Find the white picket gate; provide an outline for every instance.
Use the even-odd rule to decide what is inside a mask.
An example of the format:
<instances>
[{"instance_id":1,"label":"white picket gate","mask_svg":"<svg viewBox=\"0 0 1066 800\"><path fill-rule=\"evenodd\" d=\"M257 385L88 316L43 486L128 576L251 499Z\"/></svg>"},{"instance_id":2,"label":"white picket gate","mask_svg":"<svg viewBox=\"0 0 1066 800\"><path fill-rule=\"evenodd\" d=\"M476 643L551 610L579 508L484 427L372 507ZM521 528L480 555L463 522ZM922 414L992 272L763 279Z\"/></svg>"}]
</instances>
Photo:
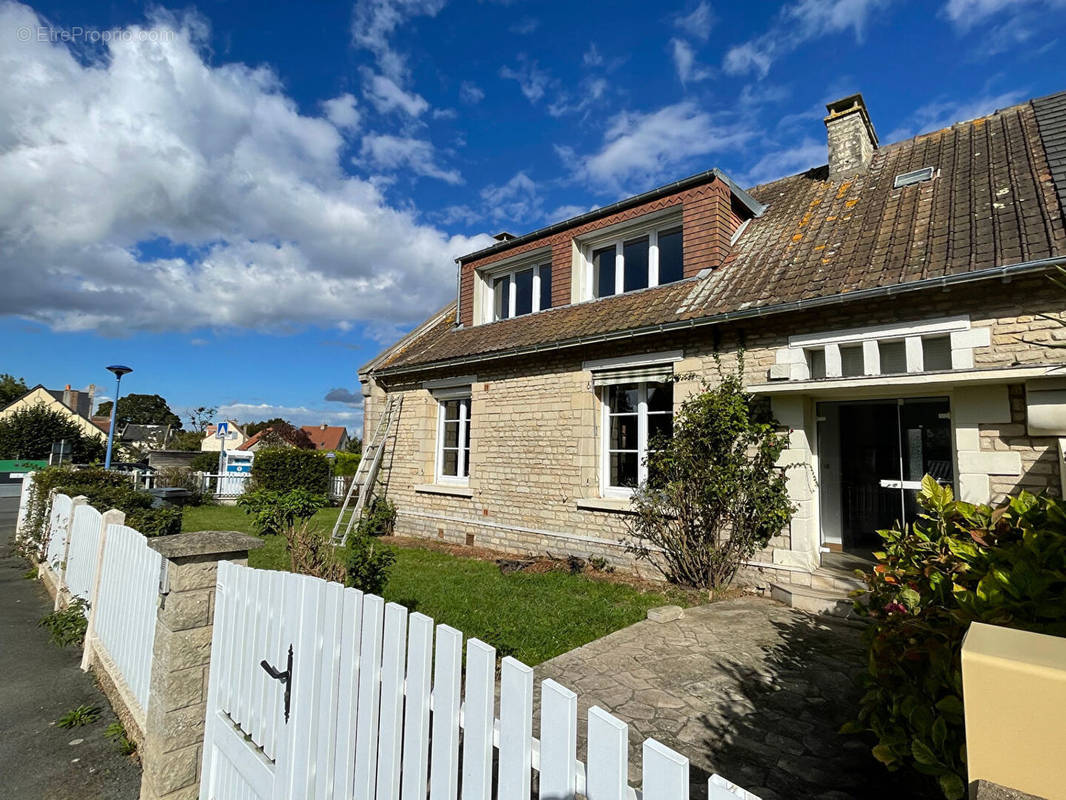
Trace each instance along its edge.
<instances>
[{"instance_id":1,"label":"white picket gate","mask_svg":"<svg viewBox=\"0 0 1066 800\"><path fill-rule=\"evenodd\" d=\"M62 569L66 553L66 546L69 527L70 515L72 511L72 497L58 493L53 499L48 524L47 542L45 547L47 563L54 568Z\"/></svg>"},{"instance_id":2,"label":"white picket gate","mask_svg":"<svg viewBox=\"0 0 1066 800\"><path fill-rule=\"evenodd\" d=\"M534 671L511 657L501 660L499 713L496 717L496 654L492 647L474 638L467 642L465 687L462 681L462 633L376 596L310 577L220 563L218 575L201 788L201 800L282 800L288 798L387 800L458 800L477 800L530 798L533 771L539 772L539 799L565 800L581 793L591 800L686 800L689 795L689 760L652 739L643 742L643 795L628 786L628 727L598 707L588 711L588 767L577 759L577 695L551 680L542 682L540 739L532 735ZM712 799L752 797L715 776L708 788Z\"/></svg>"},{"instance_id":3,"label":"white picket gate","mask_svg":"<svg viewBox=\"0 0 1066 800\"><path fill-rule=\"evenodd\" d=\"M103 648L119 670L140 706L142 714L147 712L162 558L159 553L148 547L147 538L137 531L123 525L109 525L106 533L96 605L95 634Z\"/></svg>"},{"instance_id":4,"label":"white picket gate","mask_svg":"<svg viewBox=\"0 0 1066 800\"><path fill-rule=\"evenodd\" d=\"M67 551L67 562L64 578L66 586L72 596L90 602L96 576L101 528L101 513L87 503L75 507L70 533L70 541Z\"/></svg>"}]
</instances>

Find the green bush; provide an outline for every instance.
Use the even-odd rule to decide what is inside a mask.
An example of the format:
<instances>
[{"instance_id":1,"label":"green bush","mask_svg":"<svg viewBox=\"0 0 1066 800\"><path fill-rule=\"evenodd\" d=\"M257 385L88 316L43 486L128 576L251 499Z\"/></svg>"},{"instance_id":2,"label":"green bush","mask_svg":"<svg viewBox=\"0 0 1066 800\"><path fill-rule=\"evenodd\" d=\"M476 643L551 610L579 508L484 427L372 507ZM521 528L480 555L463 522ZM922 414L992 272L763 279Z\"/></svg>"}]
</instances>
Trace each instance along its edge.
<instances>
[{"instance_id":1,"label":"green bush","mask_svg":"<svg viewBox=\"0 0 1066 800\"><path fill-rule=\"evenodd\" d=\"M328 503L327 497L322 494L314 494L301 487L285 492L280 492L267 489L259 489L243 494L237 501L237 505L253 516L253 525L259 535L268 535L283 534L294 526L297 521L307 520Z\"/></svg>"},{"instance_id":2,"label":"green bush","mask_svg":"<svg viewBox=\"0 0 1066 800\"><path fill-rule=\"evenodd\" d=\"M396 553L391 549L373 541L371 537L364 534L353 534L349 539L344 557L347 585L368 593L381 595L388 583L390 571L396 559Z\"/></svg>"},{"instance_id":3,"label":"green bush","mask_svg":"<svg viewBox=\"0 0 1066 800\"><path fill-rule=\"evenodd\" d=\"M114 508L126 514L125 524L147 536L169 535L181 532L182 509L166 507L153 508L154 497L149 493L134 488L128 476L98 467L76 468L64 466L46 468L35 473L31 487L26 524L20 532L17 543L20 552L29 557L39 557L46 533L49 509L49 496L52 489L72 497L84 495L90 504L101 512Z\"/></svg>"},{"instance_id":4,"label":"green bush","mask_svg":"<svg viewBox=\"0 0 1066 800\"><path fill-rule=\"evenodd\" d=\"M870 594L855 606L872 621L865 634L868 651L868 675L857 721L845 725L845 732L872 731L879 740L872 753L892 770L906 765L938 782L944 796L953 800L965 795L966 764L960 646L969 624L975 621L1062 636L1066 631L1066 508L1060 500L1023 492L998 509L954 500L952 490L926 475L918 500L924 512L909 529L880 531L885 550L875 554L880 563L865 576Z\"/></svg>"},{"instance_id":5,"label":"green bush","mask_svg":"<svg viewBox=\"0 0 1066 800\"><path fill-rule=\"evenodd\" d=\"M203 472L213 474L218 472L220 453L213 451L202 451L193 458L190 463L190 469L197 472Z\"/></svg>"},{"instance_id":6,"label":"green bush","mask_svg":"<svg viewBox=\"0 0 1066 800\"><path fill-rule=\"evenodd\" d=\"M53 445L64 439L70 447L73 461L77 463L91 463L103 460L105 448L103 436L86 434L80 423L72 419L70 415L47 407L42 403L16 410L0 421L0 459L48 459Z\"/></svg>"},{"instance_id":7,"label":"green bush","mask_svg":"<svg viewBox=\"0 0 1066 800\"><path fill-rule=\"evenodd\" d=\"M647 459L648 480L633 493L627 551L652 563L670 582L710 590L727 587L742 564L762 548L789 523L793 510L782 469L776 463L787 443L787 434L780 433L766 406L744 390L740 365L736 373L723 375L720 383L686 399L674 417L672 436L655 437Z\"/></svg>"},{"instance_id":8,"label":"green bush","mask_svg":"<svg viewBox=\"0 0 1066 800\"><path fill-rule=\"evenodd\" d=\"M354 476L357 472L361 457L361 453L353 453L341 451L334 451L333 475L338 476Z\"/></svg>"},{"instance_id":9,"label":"green bush","mask_svg":"<svg viewBox=\"0 0 1066 800\"><path fill-rule=\"evenodd\" d=\"M252 467L252 474L256 487L283 493L298 489L303 489L314 494L328 494L328 489L330 468L327 458L321 452L292 448L274 448L256 451Z\"/></svg>"},{"instance_id":10,"label":"green bush","mask_svg":"<svg viewBox=\"0 0 1066 800\"><path fill-rule=\"evenodd\" d=\"M393 534L397 514L395 504L383 497L374 499L370 506L365 508L356 528L356 535L365 536L389 536Z\"/></svg>"}]
</instances>

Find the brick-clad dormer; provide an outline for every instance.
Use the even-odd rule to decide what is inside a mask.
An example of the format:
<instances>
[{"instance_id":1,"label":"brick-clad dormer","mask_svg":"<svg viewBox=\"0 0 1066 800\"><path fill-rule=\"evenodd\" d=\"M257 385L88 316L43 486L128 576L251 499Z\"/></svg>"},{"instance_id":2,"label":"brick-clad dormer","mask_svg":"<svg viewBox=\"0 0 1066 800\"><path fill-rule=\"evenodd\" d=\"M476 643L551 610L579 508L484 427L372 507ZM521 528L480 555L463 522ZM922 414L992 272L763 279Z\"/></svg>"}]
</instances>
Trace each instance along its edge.
<instances>
[{"instance_id":1,"label":"brick-clad dormer","mask_svg":"<svg viewBox=\"0 0 1066 800\"><path fill-rule=\"evenodd\" d=\"M464 327L492 321L494 304L508 291L526 297L525 305L504 306L517 313L527 313L531 284L540 303L533 301L531 310L537 311L595 299L604 286L609 294L625 291L622 266L627 244L634 243L629 266L647 264L648 278L638 285L655 285L696 276L702 270L719 266L728 255L732 237L743 222L765 209L716 169L673 184L519 237L502 237L498 244L459 259L460 278L458 319ZM598 272L601 257L592 254L606 253L603 278ZM680 238L680 265L666 259L675 259ZM615 287L609 269L619 269ZM510 277L499 286L493 285L501 275ZM662 281L656 268L662 253ZM610 248L617 247L617 259Z\"/></svg>"}]
</instances>

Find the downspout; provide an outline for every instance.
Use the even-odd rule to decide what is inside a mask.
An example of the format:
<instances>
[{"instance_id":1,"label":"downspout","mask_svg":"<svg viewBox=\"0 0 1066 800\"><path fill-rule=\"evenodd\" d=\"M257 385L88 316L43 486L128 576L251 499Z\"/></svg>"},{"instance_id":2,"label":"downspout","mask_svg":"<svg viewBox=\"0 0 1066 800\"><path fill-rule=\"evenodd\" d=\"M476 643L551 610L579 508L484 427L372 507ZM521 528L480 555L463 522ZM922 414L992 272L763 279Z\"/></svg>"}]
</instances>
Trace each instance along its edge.
<instances>
[{"instance_id":1,"label":"downspout","mask_svg":"<svg viewBox=\"0 0 1066 800\"><path fill-rule=\"evenodd\" d=\"M461 285L461 274L462 264L461 259L456 258L455 262L457 266L456 277L456 311L455 322L456 326L461 325L460 305Z\"/></svg>"}]
</instances>

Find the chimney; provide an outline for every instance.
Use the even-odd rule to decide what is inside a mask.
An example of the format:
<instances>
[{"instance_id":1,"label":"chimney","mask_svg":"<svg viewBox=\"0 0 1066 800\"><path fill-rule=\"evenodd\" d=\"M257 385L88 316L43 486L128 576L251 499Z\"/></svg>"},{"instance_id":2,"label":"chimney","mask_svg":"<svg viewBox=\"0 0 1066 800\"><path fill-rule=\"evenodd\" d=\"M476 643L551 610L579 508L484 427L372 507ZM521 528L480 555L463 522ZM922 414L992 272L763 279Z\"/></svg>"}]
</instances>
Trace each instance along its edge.
<instances>
[{"instance_id":1,"label":"chimney","mask_svg":"<svg viewBox=\"0 0 1066 800\"><path fill-rule=\"evenodd\" d=\"M879 142L861 94L854 94L826 105L828 113L824 120L827 129L829 174L831 181L853 175L866 169Z\"/></svg>"},{"instance_id":2,"label":"chimney","mask_svg":"<svg viewBox=\"0 0 1066 800\"><path fill-rule=\"evenodd\" d=\"M69 409L76 410L73 403L74 403L74 399L72 398L71 385L67 384L64 390L62 403Z\"/></svg>"},{"instance_id":3,"label":"chimney","mask_svg":"<svg viewBox=\"0 0 1066 800\"><path fill-rule=\"evenodd\" d=\"M328 426L326 423L322 423L320 427L321 430L323 431L327 430Z\"/></svg>"}]
</instances>

